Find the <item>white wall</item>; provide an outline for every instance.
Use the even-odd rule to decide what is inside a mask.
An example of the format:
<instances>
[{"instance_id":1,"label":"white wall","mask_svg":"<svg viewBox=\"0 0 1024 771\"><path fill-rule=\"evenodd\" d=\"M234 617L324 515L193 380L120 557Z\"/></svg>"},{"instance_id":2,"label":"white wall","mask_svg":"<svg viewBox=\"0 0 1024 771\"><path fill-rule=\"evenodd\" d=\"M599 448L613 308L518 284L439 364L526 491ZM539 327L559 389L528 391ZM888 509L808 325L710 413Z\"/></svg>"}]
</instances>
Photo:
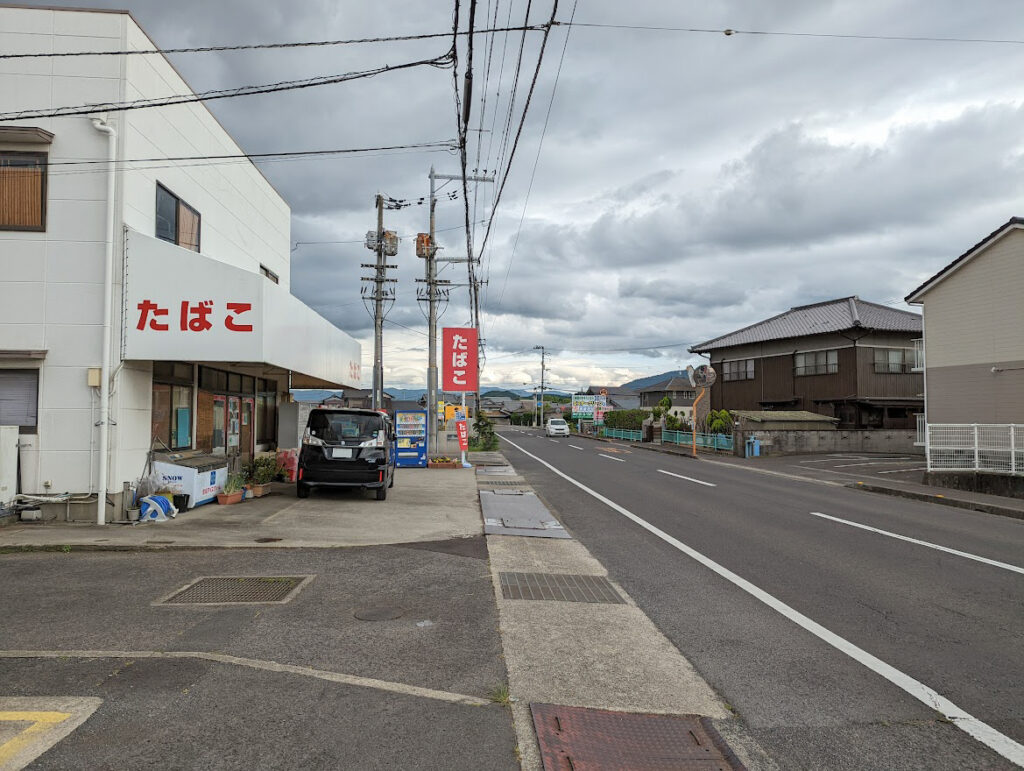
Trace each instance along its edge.
<instances>
[{"instance_id":1,"label":"white wall","mask_svg":"<svg viewBox=\"0 0 1024 771\"><path fill-rule=\"evenodd\" d=\"M45 233L0 231L0 350L47 350L46 358L40 361L1 360L0 367L39 368L40 403L38 435L23 439L34 448L23 453L23 482L28 492L94 491L93 448L96 440L97 394L87 386L86 369L100 366L102 293L106 198L104 170L60 165L64 161L105 159L107 141L84 117L29 119L8 125L38 126L55 134L52 145L2 145L5 150L49 151L47 226ZM120 56L76 59L0 60L0 110L43 108L120 100L122 93ZM119 13L89 13L0 7L0 50L7 52L54 52L89 49L118 50L122 47L127 16Z\"/></svg>"}]
</instances>

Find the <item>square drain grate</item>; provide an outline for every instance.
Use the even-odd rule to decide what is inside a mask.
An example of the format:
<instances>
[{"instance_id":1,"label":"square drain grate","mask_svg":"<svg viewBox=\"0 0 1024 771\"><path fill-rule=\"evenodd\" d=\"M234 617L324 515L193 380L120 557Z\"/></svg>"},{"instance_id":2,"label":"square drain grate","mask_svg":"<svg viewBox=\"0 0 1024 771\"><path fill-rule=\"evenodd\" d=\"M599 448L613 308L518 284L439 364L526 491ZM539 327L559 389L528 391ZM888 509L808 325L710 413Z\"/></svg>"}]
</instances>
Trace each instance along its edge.
<instances>
[{"instance_id":1,"label":"square drain grate","mask_svg":"<svg viewBox=\"0 0 1024 771\"><path fill-rule=\"evenodd\" d=\"M623 599L608 580L602 576L567 574L500 572L499 577L504 599L549 600L577 602L625 604Z\"/></svg>"},{"instance_id":2,"label":"square drain grate","mask_svg":"<svg viewBox=\"0 0 1024 771\"><path fill-rule=\"evenodd\" d=\"M483 489L488 489L492 486L521 487L525 486L524 482L513 480L491 479L487 479L485 480L478 480L477 485Z\"/></svg>"},{"instance_id":3,"label":"square drain grate","mask_svg":"<svg viewBox=\"0 0 1024 771\"><path fill-rule=\"evenodd\" d=\"M545 771L568 769L626 768L641 771L743 771L745 767L723 740L709 719L694 715L635 714L549 704L530 703Z\"/></svg>"},{"instance_id":4,"label":"square drain grate","mask_svg":"<svg viewBox=\"0 0 1024 771\"><path fill-rule=\"evenodd\" d=\"M166 605L222 605L245 604L282 604L291 600L313 578L312 574L298 576L218 576L202 577L154 603Z\"/></svg>"}]
</instances>

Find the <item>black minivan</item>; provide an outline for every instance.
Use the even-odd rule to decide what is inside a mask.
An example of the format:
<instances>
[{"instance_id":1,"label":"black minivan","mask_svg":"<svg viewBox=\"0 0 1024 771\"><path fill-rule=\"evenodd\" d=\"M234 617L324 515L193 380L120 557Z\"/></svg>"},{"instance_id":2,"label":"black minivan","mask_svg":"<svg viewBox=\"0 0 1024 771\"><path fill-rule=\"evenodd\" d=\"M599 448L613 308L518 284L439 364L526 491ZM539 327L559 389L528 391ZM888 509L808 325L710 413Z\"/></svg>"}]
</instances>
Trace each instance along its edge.
<instances>
[{"instance_id":1,"label":"black minivan","mask_svg":"<svg viewBox=\"0 0 1024 771\"><path fill-rule=\"evenodd\" d=\"M388 415L373 410L348 408L342 409L317 408L310 412L302 441L297 470L296 494L300 498L307 498L313 487L359 487L376 489L376 500L386 500L388 487L393 486L396 462L394 425Z\"/></svg>"}]
</instances>

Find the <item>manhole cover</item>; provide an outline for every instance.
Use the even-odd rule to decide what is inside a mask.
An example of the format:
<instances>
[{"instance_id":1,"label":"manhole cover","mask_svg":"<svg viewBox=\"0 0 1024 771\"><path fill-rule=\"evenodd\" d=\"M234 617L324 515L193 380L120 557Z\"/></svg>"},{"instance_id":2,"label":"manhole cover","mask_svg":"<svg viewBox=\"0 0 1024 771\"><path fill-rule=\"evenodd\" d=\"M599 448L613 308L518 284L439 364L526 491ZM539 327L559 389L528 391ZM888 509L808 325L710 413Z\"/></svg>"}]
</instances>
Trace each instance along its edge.
<instances>
[{"instance_id":1,"label":"manhole cover","mask_svg":"<svg viewBox=\"0 0 1024 771\"><path fill-rule=\"evenodd\" d=\"M305 584L312 580L313 576L224 576L202 577L165 598L153 604L194 605L274 603L280 604L290 601Z\"/></svg>"},{"instance_id":2,"label":"manhole cover","mask_svg":"<svg viewBox=\"0 0 1024 771\"><path fill-rule=\"evenodd\" d=\"M405 612L403 609L391 606L375 606L355 610L353 615L359 620L372 621L378 621L393 620L401 617Z\"/></svg>"},{"instance_id":3,"label":"manhole cover","mask_svg":"<svg viewBox=\"0 0 1024 771\"><path fill-rule=\"evenodd\" d=\"M625 604L623 599L608 580L603 576L563 574L500 572L499 577L504 599L540 600L549 600L579 602Z\"/></svg>"},{"instance_id":4,"label":"manhole cover","mask_svg":"<svg viewBox=\"0 0 1024 771\"><path fill-rule=\"evenodd\" d=\"M270 537L263 537L255 539L255 543L267 543L278 542L283 540L282 538Z\"/></svg>"},{"instance_id":5,"label":"manhole cover","mask_svg":"<svg viewBox=\"0 0 1024 771\"><path fill-rule=\"evenodd\" d=\"M709 720L695 715L633 714L586 708L534 703L530 705L541 751L545 771L577 770L614 768L619 769L674 771L744 771L745 767L722 739Z\"/></svg>"}]
</instances>

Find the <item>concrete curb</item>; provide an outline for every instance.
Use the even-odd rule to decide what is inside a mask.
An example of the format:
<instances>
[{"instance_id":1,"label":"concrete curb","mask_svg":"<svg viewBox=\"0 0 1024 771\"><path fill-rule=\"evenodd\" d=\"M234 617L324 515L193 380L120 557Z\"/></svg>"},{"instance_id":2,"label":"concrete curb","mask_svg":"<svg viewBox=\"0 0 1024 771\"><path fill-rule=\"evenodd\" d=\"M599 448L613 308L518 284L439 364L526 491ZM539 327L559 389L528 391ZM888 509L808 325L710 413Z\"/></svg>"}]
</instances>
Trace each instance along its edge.
<instances>
[{"instance_id":1,"label":"concrete curb","mask_svg":"<svg viewBox=\"0 0 1024 771\"><path fill-rule=\"evenodd\" d=\"M942 494L932 494L894 488L860 482L845 484L847 488L949 506L971 511L990 514L1018 519L1024 519L1024 510L1000 506L993 504L948 497Z\"/></svg>"}]
</instances>

